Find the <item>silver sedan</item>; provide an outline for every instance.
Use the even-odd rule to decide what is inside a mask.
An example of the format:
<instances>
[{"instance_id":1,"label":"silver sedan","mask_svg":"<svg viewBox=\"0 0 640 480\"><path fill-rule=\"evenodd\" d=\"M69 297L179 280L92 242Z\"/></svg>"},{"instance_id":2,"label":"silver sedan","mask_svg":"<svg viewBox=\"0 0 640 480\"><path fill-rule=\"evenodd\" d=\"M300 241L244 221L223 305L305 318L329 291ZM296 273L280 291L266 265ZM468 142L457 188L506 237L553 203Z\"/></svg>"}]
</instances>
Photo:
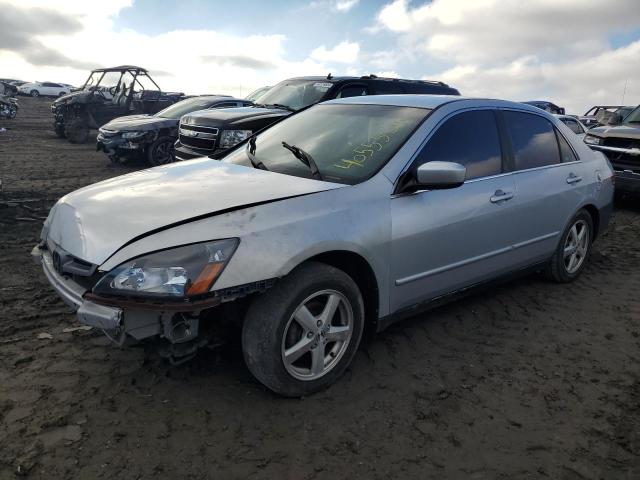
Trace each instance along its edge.
<instances>
[{"instance_id":1,"label":"silver sedan","mask_svg":"<svg viewBox=\"0 0 640 480\"><path fill-rule=\"evenodd\" d=\"M401 95L349 98L322 103L290 117L239 145L220 162L204 158L137 172L83 188L60 199L51 211L32 255L41 263L48 280L84 323L101 329L121 346L143 340L155 341L161 353L176 363L192 357L199 347L217 341L225 325L240 324L245 361L255 377L272 390L286 396L306 395L330 385L349 367L365 330L380 331L396 320L456 297L486 283L526 272L543 271L557 282L573 281L584 270L594 239L608 224L613 197L612 170L602 153L592 151L559 120L537 108L513 102L432 96Z\"/></svg>"}]
</instances>

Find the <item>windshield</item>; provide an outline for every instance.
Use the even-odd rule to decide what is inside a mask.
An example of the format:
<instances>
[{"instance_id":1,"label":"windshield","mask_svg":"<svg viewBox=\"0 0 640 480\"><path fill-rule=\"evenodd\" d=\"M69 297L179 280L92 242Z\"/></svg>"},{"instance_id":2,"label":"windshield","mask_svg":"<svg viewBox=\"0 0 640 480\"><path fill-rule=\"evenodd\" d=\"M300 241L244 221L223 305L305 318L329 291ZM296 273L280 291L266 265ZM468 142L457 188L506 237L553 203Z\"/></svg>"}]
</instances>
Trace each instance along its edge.
<instances>
[{"instance_id":1,"label":"windshield","mask_svg":"<svg viewBox=\"0 0 640 480\"><path fill-rule=\"evenodd\" d=\"M103 72L92 72L82 88L84 89L88 89L93 86L97 85L98 82L103 74Z\"/></svg>"},{"instance_id":2,"label":"windshield","mask_svg":"<svg viewBox=\"0 0 640 480\"><path fill-rule=\"evenodd\" d=\"M271 88L272 87L266 86L255 90L245 97L248 100L256 102L260 96L261 96Z\"/></svg>"},{"instance_id":3,"label":"windshield","mask_svg":"<svg viewBox=\"0 0 640 480\"><path fill-rule=\"evenodd\" d=\"M350 105L332 104L315 106L275 125L256 137L253 152L253 164L261 164L269 170L289 175L309 178L313 177L311 169L293 154L290 148L283 146L283 141L290 147L297 147L313 158L321 176L326 181L348 184L356 184L368 179L384 166L431 110L421 108L375 105ZM252 163L243 145L222 160L227 162L250 166Z\"/></svg>"},{"instance_id":4,"label":"windshield","mask_svg":"<svg viewBox=\"0 0 640 480\"><path fill-rule=\"evenodd\" d=\"M171 119L178 119L188 113L198 110L206 109L210 107L212 103L212 100L198 97L187 99L176 103L166 108L155 114L154 116Z\"/></svg>"},{"instance_id":5,"label":"windshield","mask_svg":"<svg viewBox=\"0 0 640 480\"><path fill-rule=\"evenodd\" d=\"M333 85L332 82L312 80L287 80L278 84L259 97L259 103L263 105L272 105L276 104L283 105L296 110L300 109L320 101L324 95Z\"/></svg>"},{"instance_id":6,"label":"windshield","mask_svg":"<svg viewBox=\"0 0 640 480\"><path fill-rule=\"evenodd\" d=\"M638 107L637 107L630 113L624 118L624 123L640 123L640 106Z\"/></svg>"}]
</instances>

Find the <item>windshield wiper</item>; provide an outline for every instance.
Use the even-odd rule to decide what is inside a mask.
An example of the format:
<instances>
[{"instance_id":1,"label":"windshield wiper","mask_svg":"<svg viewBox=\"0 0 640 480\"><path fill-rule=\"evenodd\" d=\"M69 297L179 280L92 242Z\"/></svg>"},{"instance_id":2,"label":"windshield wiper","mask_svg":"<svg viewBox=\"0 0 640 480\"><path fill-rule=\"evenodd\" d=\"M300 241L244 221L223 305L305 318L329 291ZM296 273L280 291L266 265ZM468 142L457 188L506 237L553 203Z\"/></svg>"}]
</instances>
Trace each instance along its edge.
<instances>
[{"instance_id":1,"label":"windshield wiper","mask_svg":"<svg viewBox=\"0 0 640 480\"><path fill-rule=\"evenodd\" d=\"M317 164L311 155L295 145L291 145L283 141L282 146L288 150L293 153L293 155L308 167L311 172L313 177L323 181L323 177L320 172L318 168Z\"/></svg>"},{"instance_id":2,"label":"windshield wiper","mask_svg":"<svg viewBox=\"0 0 640 480\"><path fill-rule=\"evenodd\" d=\"M268 169L264 163L255 157L256 145L256 140L255 136L251 137L247 144L246 150L246 154L250 161L253 167L257 169L262 169L268 172Z\"/></svg>"},{"instance_id":3,"label":"windshield wiper","mask_svg":"<svg viewBox=\"0 0 640 480\"><path fill-rule=\"evenodd\" d=\"M291 112L295 112L296 110L286 105L280 104L267 104L264 106L269 107L274 107L279 109L283 109Z\"/></svg>"}]
</instances>

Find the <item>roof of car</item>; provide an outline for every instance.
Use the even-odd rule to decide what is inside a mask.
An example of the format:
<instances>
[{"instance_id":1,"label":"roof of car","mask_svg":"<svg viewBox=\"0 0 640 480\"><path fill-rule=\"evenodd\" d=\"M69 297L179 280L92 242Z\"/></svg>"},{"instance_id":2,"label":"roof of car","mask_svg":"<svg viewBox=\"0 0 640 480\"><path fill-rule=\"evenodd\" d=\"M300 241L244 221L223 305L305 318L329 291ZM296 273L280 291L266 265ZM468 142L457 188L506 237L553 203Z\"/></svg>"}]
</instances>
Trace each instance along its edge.
<instances>
[{"instance_id":1,"label":"roof of car","mask_svg":"<svg viewBox=\"0 0 640 480\"><path fill-rule=\"evenodd\" d=\"M551 115L546 112L530 105L512 101L494 99L465 97L450 95L410 94L400 94L396 95L377 95L359 96L336 99L324 102L322 104L351 104L374 105L382 105L424 108L433 109L448 103L459 102L464 102L471 103L477 106L496 108L509 108L532 112L541 115Z\"/></svg>"},{"instance_id":2,"label":"roof of car","mask_svg":"<svg viewBox=\"0 0 640 480\"><path fill-rule=\"evenodd\" d=\"M126 70L138 70L146 73L147 71L145 68L137 66L131 65L122 65L120 66L111 67L105 68L101 68L95 69L92 71L97 72L111 71Z\"/></svg>"},{"instance_id":3,"label":"roof of car","mask_svg":"<svg viewBox=\"0 0 640 480\"><path fill-rule=\"evenodd\" d=\"M284 80L284 81L291 80L298 80L334 82L353 80L378 80L396 82L405 82L438 85L444 87L449 87L449 85L441 81L431 80L421 80L397 78L385 77L379 77L374 75L360 76L361 77L353 76L330 76L311 76L295 77Z\"/></svg>"}]
</instances>

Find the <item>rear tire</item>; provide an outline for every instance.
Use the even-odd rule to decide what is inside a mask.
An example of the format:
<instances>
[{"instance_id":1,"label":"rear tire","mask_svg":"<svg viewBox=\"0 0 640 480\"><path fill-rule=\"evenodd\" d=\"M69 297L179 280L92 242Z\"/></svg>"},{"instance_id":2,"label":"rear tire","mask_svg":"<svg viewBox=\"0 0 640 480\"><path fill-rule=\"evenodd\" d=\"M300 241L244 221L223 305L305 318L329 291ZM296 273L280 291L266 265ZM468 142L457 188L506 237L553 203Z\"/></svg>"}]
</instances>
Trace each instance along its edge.
<instances>
[{"instance_id":1,"label":"rear tire","mask_svg":"<svg viewBox=\"0 0 640 480\"><path fill-rule=\"evenodd\" d=\"M563 233L557 248L550 262L547 272L547 276L551 279L559 283L567 283L576 279L584 269L590 255L591 251L593 236L593 220L590 214L585 210L580 210L572 219Z\"/></svg>"},{"instance_id":2,"label":"rear tire","mask_svg":"<svg viewBox=\"0 0 640 480\"><path fill-rule=\"evenodd\" d=\"M75 119L65 126L65 134L67 139L72 143L77 144L81 144L85 143L88 139L89 134L89 130L85 123L80 119Z\"/></svg>"},{"instance_id":3,"label":"rear tire","mask_svg":"<svg viewBox=\"0 0 640 480\"><path fill-rule=\"evenodd\" d=\"M174 140L170 137L161 137L156 140L153 143L148 149L147 160L150 165L157 166L175 162L173 151Z\"/></svg>"},{"instance_id":4,"label":"rear tire","mask_svg":"<svg viewBox=\"0 0 640 480\"><path fill-rule=\"evenodd\" d=\"M35 97L33 98L41 96L38 90L33 89L33 90L30 91L30 96Z\"/></svg>"},{"instance_id":5,"label":"rear tire","mask_svg":"<svg viewBox=\"0 0 640 480\"><path fill-rule=\"evenodd\" d=\"M298 267L269 290L254 299L245 317L242 333L242 349L247 367L258 380L274 392L287 397L300 397L325 389L339 378L352 361L360 342L364 326L364 307L361 293L353 279L344 272L332 266L315 262L309 262Z\"/></svg>"}]
</instances>

